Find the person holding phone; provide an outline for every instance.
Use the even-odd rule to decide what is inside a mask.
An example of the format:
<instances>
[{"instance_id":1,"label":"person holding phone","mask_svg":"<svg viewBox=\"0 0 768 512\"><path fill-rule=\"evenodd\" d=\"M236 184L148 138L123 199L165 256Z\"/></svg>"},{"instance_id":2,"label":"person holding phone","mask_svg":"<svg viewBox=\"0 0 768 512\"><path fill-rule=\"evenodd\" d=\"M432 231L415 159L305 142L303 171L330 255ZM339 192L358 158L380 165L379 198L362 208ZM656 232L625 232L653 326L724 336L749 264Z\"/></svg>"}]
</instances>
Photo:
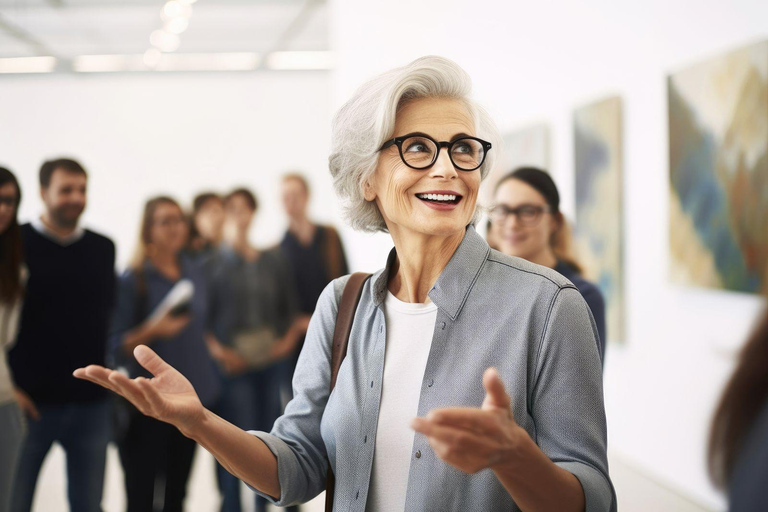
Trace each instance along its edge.
<instances>
[{"instance_id":1,"label":"person holding phone","mask_svg":"<svg viewBox=\"0 0 768 512\"><path fill-rule=\"evenodd\" d=\"M124 367L132 378L150 375L131 358L132 350L140 345L148 345L176 366L185 368L185 373L201 392L201 401L211 407L217 399L219 383L214 364L208 352L204 337L207 312L207 296L205 280L198 265L182 255L188 236L188 228L180 204L168 197L155 197L145 204L138 249L131 267L120 277L117 307L110 342L116 365ZM125 477L128 512L152 510L155 496L164 496L164 511L182 511L187 481L194 457L195 443L167 424L142 415L128 403L120 409L127 410L118 426L118 446Z\"/></svg>"}]
</instances>

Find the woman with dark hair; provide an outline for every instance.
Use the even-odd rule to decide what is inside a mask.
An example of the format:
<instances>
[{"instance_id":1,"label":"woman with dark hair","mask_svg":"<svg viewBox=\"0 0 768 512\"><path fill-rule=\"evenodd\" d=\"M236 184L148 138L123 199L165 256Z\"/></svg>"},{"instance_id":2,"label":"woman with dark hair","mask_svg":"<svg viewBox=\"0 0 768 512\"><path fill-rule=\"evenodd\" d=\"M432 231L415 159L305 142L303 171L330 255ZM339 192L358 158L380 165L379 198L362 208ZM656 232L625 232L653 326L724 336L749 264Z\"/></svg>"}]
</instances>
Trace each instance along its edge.
<instances>
[{"instance_id":1,"label":"woman with dark hair","mask_svg":"<svg viewBox=\"0 0 768 512\"><path fill-rule=\"evenodd\" d=\"M24 432L22 409L23 407L33 419L37 414L31 401L22 391L15 392L7 361L6 351L10 349L15 340L23 295L25 275L23 266L22 243L17 214L21 198L21 193L17 178L7 169L0 167L0 433L0 512L9 511L11 491Z\"/></svg>"},{"instance_id":2,"label":"woman with dark hair","mask_svg":"<svg viewBox=\"0 0 768 512\"><path fill-rule=\"evenodd\" d=\"M570 230L567 222L559 207L560 199L558 189L549 174L538 168L522 167L504 176L497 182L494 193L494 204L489 213L490 218L488 234L489 244L494 248L508 255L522 258L537 264L552 268L571 281L578 289L590 308L598 330L601 361L604 360L606 340L605 325L605 308L603 296L597 286L582 277L582 270L572 252Z\"/></svg>"},{"instance_id":3,"label":"woman with dark hair","mask_svg":"<svg viewBox=\"0 0 768 512\"><path fill-rule=\"evenodd\" d=\"M710 474L715 484L728 492L730 512L756 512L765 510L765 496L768 473L768 310L766 310L758 326L741 351L736 369L725 389L715 412L709 439L708 462Z\"/></svg>"},{"instance_id":4,"label":"woman with dark hair","mask_svg":"<svg viewBox=\"0 0 768 512\"><path fill-rule=\"evenodd\" d=\"M194 254L206 255L216 250L221 241L222 237L224 218L223 198L214 192L203 192L194 197L190 225L190 232L188 250Z\"/></svg>"},{"instance_id":5,"label":"woman with dark hair","mask_svg":"<svg viewBox=\"0 0 768 512\"><path fill-rule=\"evenodd\" d=\"M120 278L117 304L110 343L117 364L126 368L132 378L150 376L130 355L138 345L149 345L177 366L185 368L185 373L201 392L201 401L211 407L217 398L219 386L215 368L207 350L204 336L207 314L207 297L206 284L199 266L182 255L187 242L188 230L182 209L174 199L160 196L149 200L144 207L138 248L131 266ZM181 511L195 451L195 443L167 424L142 415L131 405L119 408L127 412L118 434L117 442L125 476L128 512L156 510L153 506L157 496L164 496L162 511L168 512Z\"/></svg>"}]
</instances>

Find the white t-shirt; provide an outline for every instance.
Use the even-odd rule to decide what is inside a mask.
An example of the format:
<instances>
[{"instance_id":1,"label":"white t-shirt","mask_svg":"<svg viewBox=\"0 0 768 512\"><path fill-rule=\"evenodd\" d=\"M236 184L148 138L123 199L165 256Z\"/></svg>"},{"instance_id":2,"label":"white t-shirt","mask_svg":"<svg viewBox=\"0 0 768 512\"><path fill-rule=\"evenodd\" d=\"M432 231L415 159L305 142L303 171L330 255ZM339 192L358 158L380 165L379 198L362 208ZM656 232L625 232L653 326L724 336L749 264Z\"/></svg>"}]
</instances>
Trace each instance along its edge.
<instances>
[{"instance_id":1,"label":"white t-shirt","mask_svg":"<svg viewBox=\"0 0 768 512\"><path fill-rule=\"evenodd\" d=\"M417 415L422 383L431 346L437 314L437 306L430 302L426 304L402 302L388 292L384 309L387 329L383 384L371 478L366 508L367 512L404 511L414 435L410 425L412 419Z\"/></svg>"}]
</instances>

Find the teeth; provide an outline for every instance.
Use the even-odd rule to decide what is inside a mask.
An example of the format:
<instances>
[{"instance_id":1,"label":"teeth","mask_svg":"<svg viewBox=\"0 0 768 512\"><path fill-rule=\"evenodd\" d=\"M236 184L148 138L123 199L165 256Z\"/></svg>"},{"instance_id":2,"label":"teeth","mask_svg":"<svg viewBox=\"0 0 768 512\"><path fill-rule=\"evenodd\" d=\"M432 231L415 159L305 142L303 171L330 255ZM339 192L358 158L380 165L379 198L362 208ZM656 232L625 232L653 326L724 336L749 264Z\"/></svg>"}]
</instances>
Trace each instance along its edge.
<instances>
[{"instance_id":1,"label":"teeth","mask_svg":"<svg viewBox=\"0 0 768 512\"><path fill-rule=\"evenodd\" d=\"M424 199L435 201L440 201L451 202L457 199L457 195L441 194L417 194L417 197Z\"/></svg>"}]
</instances>

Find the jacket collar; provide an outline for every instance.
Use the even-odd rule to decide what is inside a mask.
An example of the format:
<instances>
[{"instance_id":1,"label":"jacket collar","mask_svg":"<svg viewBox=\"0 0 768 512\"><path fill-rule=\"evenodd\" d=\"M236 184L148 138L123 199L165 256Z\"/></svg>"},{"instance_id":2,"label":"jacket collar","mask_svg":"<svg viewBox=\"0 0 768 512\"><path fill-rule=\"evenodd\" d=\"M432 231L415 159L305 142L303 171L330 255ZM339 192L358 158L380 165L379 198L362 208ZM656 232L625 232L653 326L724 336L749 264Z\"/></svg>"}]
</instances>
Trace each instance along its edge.
<instances>
[{"instance_id":1,"label":"jacket collar","mask_svg":"<svg viewBox=\"0 0 768 512\"><path fill-rule=\"evenodd\" d=\"M438 308L453 320L457 318L471 290L474 283L488 256L490 249L487 243L475 230L473 226L469 226L466 230L464 238L444 269L428 295ZM372 299L375 306L379 306L385 301L390 272L396 260L396 247L389 254L385 268L377 272L372 278L373 285L371 289Z\"/></svg>"}]
</instances>

